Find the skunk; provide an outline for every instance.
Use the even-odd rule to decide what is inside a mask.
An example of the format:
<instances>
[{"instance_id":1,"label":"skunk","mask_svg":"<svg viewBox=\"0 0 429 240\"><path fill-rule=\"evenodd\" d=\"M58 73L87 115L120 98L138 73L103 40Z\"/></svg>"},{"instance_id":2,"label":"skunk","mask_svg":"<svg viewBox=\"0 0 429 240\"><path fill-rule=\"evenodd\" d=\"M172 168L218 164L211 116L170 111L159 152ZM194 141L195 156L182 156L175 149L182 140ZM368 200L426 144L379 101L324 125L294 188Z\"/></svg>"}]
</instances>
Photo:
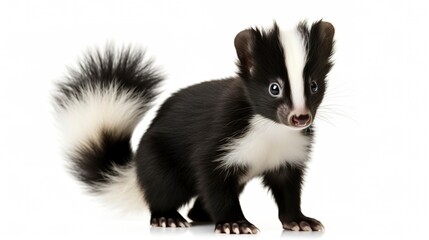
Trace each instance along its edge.
<instances>
[{"instance_id":1,"label":"skunk","mask_svg":"<svg viewBox=\"0 0 429 240\"><path fill-rule=\"evenodd\" d=\"M131 149L130 140L136 126L153 104L154 99L158 96L163 77L144 56L144 51L130 47L121 49L110 47L104 50L91 51L81 62L78 69L70 72L65 81L58 84L55 96L55 106L64 135L66 156L76 177L88 186L91 192L115 200L124 200L126 204L146 204L151 213L150 225L158 227L190 227L189 223L177 210L192 199L196 199L187 217L196 222L211 222L215 224L215 232L230 234L258 233L258 229L245 218L240 205L239 196L247 182L254 177L262 177L264 185L271 191L278 206L278 215L284 229L295 231L323 231L323 225L317 220L303 215L300 206L301 188L314 134L312 125L326 89L326 78L333 64L332 59L335 29L331 23L320 20L311 24L304 22L289 30L281 30L275 22L271 28L249 28L237 34L234 41L238 59L237 63L238 69L237 76L225 79L209 81L194 85L176 92L163 103L147 130L142 137L136 152Z\"/></svg>"}]
</instances>

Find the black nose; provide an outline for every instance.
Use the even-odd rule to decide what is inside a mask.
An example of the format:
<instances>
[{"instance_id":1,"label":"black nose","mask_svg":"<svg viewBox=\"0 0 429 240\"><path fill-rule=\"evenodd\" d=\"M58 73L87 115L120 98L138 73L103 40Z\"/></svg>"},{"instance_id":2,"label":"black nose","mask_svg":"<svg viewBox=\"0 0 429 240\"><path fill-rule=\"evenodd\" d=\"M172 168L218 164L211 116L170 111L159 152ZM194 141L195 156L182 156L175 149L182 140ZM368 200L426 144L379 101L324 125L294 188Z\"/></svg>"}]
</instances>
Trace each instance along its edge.
<instances>
[{"instance_id":1,"label":"black nose","mask_svg":"<svg viewBox=\"0 0 429 240\"><path fill-rule=\"evenodd\" d=\"M293 126L298 127L304 127L309 125L311 121L311 119L310 115L306 114L302 115L293 115L291 119L291 122Z\"/></svg>"}]
</instances>

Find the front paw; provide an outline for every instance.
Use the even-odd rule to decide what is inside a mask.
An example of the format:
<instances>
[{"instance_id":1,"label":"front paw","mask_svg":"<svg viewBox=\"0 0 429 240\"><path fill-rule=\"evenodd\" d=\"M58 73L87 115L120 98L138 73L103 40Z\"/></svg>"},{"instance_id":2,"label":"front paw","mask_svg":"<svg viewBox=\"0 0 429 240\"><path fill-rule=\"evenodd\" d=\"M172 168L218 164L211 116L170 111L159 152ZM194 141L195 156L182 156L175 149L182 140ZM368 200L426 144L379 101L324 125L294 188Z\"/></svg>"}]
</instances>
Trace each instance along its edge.
<instances>
[{"instance_id":1,"label":"front paw","mask_svg":"<svg viewBox=\"0 0 429 240\"><path fill-rule=\"evenodd\" d=\"M252 224L246 220L242 220L240 221L224 221L216 223L215 233L234 234L256 234L260 230Z\"/></svg>"},{"instance_id":2,"label":"front paw","mask_svg":"<svg viewBox=\"0 0 429 240\"><path fill-rule=\"evenodd\" d=\"M324 231L324 227L321 222L315 219L304 216L299 216L301 217L289 218L285 218L281 220L283 227L285 230L296 231Z\"/></svg>"}]
</instances>

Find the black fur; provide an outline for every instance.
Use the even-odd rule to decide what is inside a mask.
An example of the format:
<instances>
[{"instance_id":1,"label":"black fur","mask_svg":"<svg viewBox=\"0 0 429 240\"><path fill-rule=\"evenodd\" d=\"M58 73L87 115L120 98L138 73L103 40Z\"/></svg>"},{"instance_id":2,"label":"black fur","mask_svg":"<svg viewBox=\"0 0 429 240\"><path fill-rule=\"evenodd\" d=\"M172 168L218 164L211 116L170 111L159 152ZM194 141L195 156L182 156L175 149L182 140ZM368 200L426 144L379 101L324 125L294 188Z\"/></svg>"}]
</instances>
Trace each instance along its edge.
<instances>
[{"instance_id":1,"label":"black fur","mask_svg":"<svg viewBox=\"0 0 429 240\"><path fill-rule=\"evenodd\" d=\"M185 221L176 210L190 201L194 197L198 197L188 216L195 221L212 221L216 223L216 231L229 233L238 228L240 233L253 232L257 230L245 217L239 204L239 196L245 185L238 180L249 170L245 167L222 168L217 160L227 152L223 146L245 135L249 129L251 119L257 114L278 123L287 124L278 112L279 106L285 105L284 115L292 109L292 103L287 69L285 65L284 52L279 36L279 29L275 23L271 30L248 29L238 34L235 40L235 45L239 60L237 64L239 69L237 77L201 83L179 91L169 98L160 108L157 115L142 138L134 158L137 171L138 182L152 214L151 223L155 226L163 225L172 226ZM134 55L129 51L124 52L117 58L108 51L105 59L98 54L88 58L79 72L75 72L70 83L61 86L60 90L62 94L57 99L59 107L67 107L63 99L80 97L81 87L87 85L106 85L105 81L117 81L127 91L145 95L146 99L152 99L155 95L155 89L160 79L145 65L141 65L140 54ZM306 42L308 57L304 72L306 104L314 117L323 98L326 86L325 78L332 66L331 58L334 30L331 24L319 20L309 28L301 23L298 28ZM263 173L264 184L271 190L279 208L279 217L285 229L296 230L296 223L299 230L319 230L319 221L303 216L300 207L300 194L305 166L294 166L287 164L279 169ZM81 152L82 159L74 159L79 177L87 183L103 182L102 174L114 164L124 165L130 161L132 155L129 146L129 136L119 139L112 139L107 132L104 136L106 142L99 151ZM281 98L274 98L268 94L268 85L280 77L285 83ZM311 80L316 80L320 88L317 93L309 92ZM301 132L311 138L312 134L311 127Z\"/></svg>"},{"instance_id":2,"label":"black fur","mask_svg":"<svg viewBox=\"0 0 429 240\"><path fill-rule=\"evenodd\" d=\"M237 174L226 174L216 161L224 152L220 148L228 139L242 135L249 123L250 118L254 113L250 105L246 100L243 83L238 79L226 79L226 80L207 82L190 87L177 93L166 101L160 109L159 113L143 137L139 146L136 157L139 179L143 188L152 213L175 210L197 195L202 197L203 204L212 218L217 221L226 220L231 217L237 220L244 218L238 200L238 194L242 187L236 184L241 171L235 170ZM162 174L162 178L158 173Z\"/></svg>"},{"instance_id":3,"label":"black fur","mask_svg":"<svg viewBox=\"0 0 429 240\"><path fill-rule=\"evenodd\" d=\"M283 50L279 42L278 29L276 24L272 30L267 32L256 29L251 29L241 33L246 39L235 39L239 60L238 64L241 77L202 83L180 91L166 101L141 141L136 157L139 179L146 194L146 198L153 213L176 210L195 196L200 196L189 216L195 220L208 220L207 215L217 223L234 222L247 222L241 210L238 197L243 187L238 182L239 177L246 172L246 169L231 169L232 173L220 169L216 161L223 153L221 146L245 133L251 117L255 114L259 114L277 122L276 107L284 101L291 103L290 94L286 90L285 97L279 100L272 98L266 91L268 84L276 77L287 79ZM272 191L279 205L280 218L284 220L303 217L300 210L300 196L303 168L286 167L282 171L266 174L265 183ZM327 50L328 55L318 56L315 51L321 51L315 45L328 40L317 38L317 31L313 29L318 27L319 22L312 27L312 34L306 32L310 56L305 74L307 78L317 79L321 86L321 91L314 96L308 98L308 105L314 104L314 113L324 94L324 83L327 71L331 68L330 62L325 60L331 55L331 49ZM321 62L325 66L316 66Z\"/></svg>"}]
</instances>

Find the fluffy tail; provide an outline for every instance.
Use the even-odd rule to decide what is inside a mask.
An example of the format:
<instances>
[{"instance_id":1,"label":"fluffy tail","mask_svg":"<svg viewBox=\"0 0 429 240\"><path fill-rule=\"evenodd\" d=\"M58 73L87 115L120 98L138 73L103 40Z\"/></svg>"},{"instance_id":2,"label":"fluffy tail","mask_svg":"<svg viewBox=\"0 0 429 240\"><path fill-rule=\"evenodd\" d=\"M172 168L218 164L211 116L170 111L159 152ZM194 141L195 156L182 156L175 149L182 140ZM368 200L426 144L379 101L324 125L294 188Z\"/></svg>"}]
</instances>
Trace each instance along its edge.
<instances>
[{"instance_id":1,"label":"fluffy tail","mask_svg":"<svg viewBox=\"0 0 429 240\"><path fill-rule=\"evenodd\" d=\"M81 62L77 70L72 70L64 83L58 84L58 91L55 97L55 105L60 126L63 132L65 153L70 162L70 166L73 173L78 179L87 185L92 193L104 196L110 201L125 200L127 205L134 204L143 204L143 194L137 182L136 172L130 140L134 129L150 106L157 94L157 90L162 80L160 76L151 66L151 62L145 61L143 51L130 48L119 50L108 48L103 51L97 50L88 54Z\"/></svg>"}]
</instances>

